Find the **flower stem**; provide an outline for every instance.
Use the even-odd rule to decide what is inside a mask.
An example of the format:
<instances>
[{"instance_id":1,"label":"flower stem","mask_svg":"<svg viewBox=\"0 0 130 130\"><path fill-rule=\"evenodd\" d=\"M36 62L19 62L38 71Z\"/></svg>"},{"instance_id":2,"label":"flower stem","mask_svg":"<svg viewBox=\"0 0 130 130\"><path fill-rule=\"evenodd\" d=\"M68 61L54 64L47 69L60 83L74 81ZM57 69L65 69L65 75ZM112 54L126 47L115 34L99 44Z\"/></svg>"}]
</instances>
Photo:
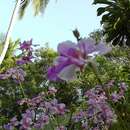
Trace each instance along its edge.
<instances>
[{"instance_id":1,"label":"flower stem","mask_svg":"<svg viewBox=\"0 0 130 130\"><path fill-rule=\"evenodd\" d=\"M107 98L109 99L110 98L109 93L107 88L105 88L99 76L99 73L97 67L95 63L91 61L90 64L95 75L98 81L98 82L100 85L102 89L102 91L103 89L105 93Z\"/></svg>"},{"instance_id":2,"label":"flower stem","mask_svg":"<svg viewBox=\"0 0 130 130\"><path fill-rule=\"evenodd\" d=\"M92 70L94 73L100 85L103 86L103 84L99 76L98 70L96 64L92 61L89 62L92 68Z\"/></svg>"},{"instance_id":3,"label":"flower stem","mask_svg":"<svg viewBox=\"0 0 130 130\"><path fill-rule=\"evenodd\" d=\"M71 112L70 115L67 127L67 130L71 130L73 126L72 121L73 112Z\"/></svg>"},{"instance_id":4,"label":"flower stem","mask_svg":"<svg viewBox=\"0 0 130 130\"><path fill-rule=\"evenodd\" d=\"M28 98L24 91L21 81L19 81L19 85L24 98L28 99L26 98ZM30 106L27 102L27 107L30 108Z\"/></svg>"},{"instance_id":5,"label":"flower stem","mask_svg":"<svg viewBox=\"0 0 130 130\"><path fill-rule=\"evenodd\" d=\"M24 98L28 98L27 97L25 93L22 85L20 81L19 80L19 85Z\"/></svg>"}]
</instances>

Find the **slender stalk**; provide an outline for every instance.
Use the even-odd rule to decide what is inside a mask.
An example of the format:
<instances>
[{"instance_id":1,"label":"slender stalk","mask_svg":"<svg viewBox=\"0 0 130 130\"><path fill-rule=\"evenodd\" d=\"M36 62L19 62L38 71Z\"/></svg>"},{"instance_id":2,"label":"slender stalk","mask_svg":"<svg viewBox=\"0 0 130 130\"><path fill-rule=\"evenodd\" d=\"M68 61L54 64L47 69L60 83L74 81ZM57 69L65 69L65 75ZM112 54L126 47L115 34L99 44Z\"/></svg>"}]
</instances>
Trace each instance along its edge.
<instances>
[{"instance_id":1,"label":"slender stalk","mask_svg":"<svg viewBox=\"0 0 130 130\"><path fill-rule=\"evenodd\" d=\"M58 114L56 117L57 126L58 126L59 128L60 124L58 117Z\"/></svg>"},{"instance_id":2,"label":"slender stalk","mask_svg":"<svg viewBox=\"0 0 130 130\"><path fill-rule=\"evenodd\" d=\"M71 128L73 125L71 121L72 121L73 112L71 112L70 115L67 128L69 129L67 130L71 130Z\"/></svg>"},{"instance_id":3,"label":"slender stalk","mask_svg":"<svg viewBox=\"0 0 130 130\"><path fill-rule=\"evenodd\" d=\"M10 21L8 29L6 34L4 46L3 50L0 57L0 65L1 65L4 59L8 49L9 45L9 41L11 34L11 32L13 28L13 26L15 22L16 17L18 13L21 1L22 0L17 0L17 1L14 8Z\"/></svg>"},{"instance_id":4,"label":"slender stalk","mask_svg":"<svg viewBox=\"0 0 130 130\"><path fill-rule=\"evenodd\" d=\"M55 130L54 125L52 122L53 122L51 119L55 119L54 118L50 113L49 116L51 118L49 123L50 123L50 126L52 130Z\"/></svg>"},{"instance_id":5,"label":"slender stalk","mask_svg":"<svg viewBox=\"0 0 130 130\"><path fill-rule=\"evenodd\" d=\"M89 62L92 68L92 70L94 73L100 85L103 86L102 82L99 76L98 70L96 64L92 61Z\"/></svg>"},{"instance_id":6,"label":"slender stalk","mask_svg":"<svg viewBox=\"0 0 130 130\"><path fill-rule=\"evenodd\" d=\"M24 92L23 86L22 85L20 81L19 80L19 85L24 98L27 98L26 94Z\"/></svg>"},{"instance_id":7,"label":"slender stalk","mask_svg":"<svg viewBox=\"0 0 130 130\"><path fill-rule=\"evenodd\" d=\"M19 79L19 85L24 98L28 99L26 98L28 98L24 91L21 81ZM28 103L27 105L29 109L31 107Z\"/></svg>"},{"instance_id":8,"label":"slender stalk","mask_svg":"<svg viewBox=\"0 0 130 130\"><path fill-rule=\"evenodd\" d=\"M105 87L104 86L99 76L99 74L98 70L96 66L93 62L90 62L91 66L92 66L92 70L95 75L97 80L98 80L98 82L103 90L105 91L106 96L108 99L109 101L110 98L108 89Z\"/></svg>"}]
</instances>

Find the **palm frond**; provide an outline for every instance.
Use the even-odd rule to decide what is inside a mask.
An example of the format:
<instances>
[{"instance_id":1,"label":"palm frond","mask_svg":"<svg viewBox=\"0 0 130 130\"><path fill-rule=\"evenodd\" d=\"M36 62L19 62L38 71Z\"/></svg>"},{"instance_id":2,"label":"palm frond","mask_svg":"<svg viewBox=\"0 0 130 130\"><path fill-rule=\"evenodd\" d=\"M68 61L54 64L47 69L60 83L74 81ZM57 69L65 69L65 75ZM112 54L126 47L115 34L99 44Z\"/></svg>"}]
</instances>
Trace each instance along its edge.
<instances>
[{"instance_id":1,"label":"palm frond","mask_svg":"<svg viewBox=\"0 0 130 130\"><path fill-rule=\"evenodd\" d=\"M22 2L20 3L22 3L21 7L19 11L19 18L22 19L26 11L26 10L30 3L33 7L34 15L35 16L41 13L44 13L44 11L49 1L50 0L22 0Z\"/></svg>"},{"instance_id":2,"label":"palm frond","mask_svg":"<svg viewBox=\"0 0 130 130\"><path fill-rule=\"evenodd\" d=\"M34 14L35 16L39 14L39 13L43 13L49 1L50 0L33 0Z\"/></svg>"},{"instance_id":3,"label":"palm frond","mask_svg":"<svg viewBox=\"0 0 130 130\"><path fill-rule=\"evenodd\" d=\"M24 0L21 5L21 8L19 10L19 19L22 19L29 4L30 0Z\"/></svg>"}]
</instances>

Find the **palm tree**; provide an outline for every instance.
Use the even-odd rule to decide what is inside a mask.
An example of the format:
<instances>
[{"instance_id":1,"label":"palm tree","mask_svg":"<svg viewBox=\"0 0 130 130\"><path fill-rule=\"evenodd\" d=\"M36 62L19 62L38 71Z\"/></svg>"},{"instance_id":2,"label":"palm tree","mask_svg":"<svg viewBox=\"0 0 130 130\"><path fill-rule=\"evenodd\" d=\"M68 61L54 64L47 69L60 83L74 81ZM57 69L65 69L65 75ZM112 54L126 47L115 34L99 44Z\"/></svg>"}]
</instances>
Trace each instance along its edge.
<instances>
[{"instance_id":1,"label":"palm tree","mask_svg":"<svg viewBox=\"0 0 130 130\"><path fill-rule=\"evenodd\" d=\"M15 41L14 41L11 39L9 39L9 46L4 59L1 66L0 67L0 72L6 71L7 69L15 66L16 64L16 58L17 60L16 51L18 50L18 46L20 41L19 39ZM4 41L0 41L0 54L3 50L4 44Z\"/></svg>"},{"instance_id":2,"label":"palm tree","mask_svg":"<svg viewBox=\"0 0 130 130\"><path fill-rule=\"evenodd\" d=\"M17 14L19 10L21 4L21 0L17 0L17 1L14 8L11 19L10 20L9 26L6 34L5 38L4 42L5 40L4 45L2 52L0 56L0 65L1 65L4 59L8 49L9 45L10 42L9 42L11 34L12 28L13 30L13 25L14 25Z\"/></svg>"},{"instance_id":3,"label":"palm tree","mask_svg":"<svg viewBox=\"0 0 130 130\"><path fill-rule=\"evenodd\" d=\"M33 3L34 9L34 14L36 15L40 13L41 12L43 12L49 0L17 0L13 11L12 17L11 17L9 25L5 39L5 43L3 49L3 50L0 57L0 65L1 65L3 61L5 56L8 49L10 36L11 36L11 32L15 21L15 19L19 11L19 17L22 18L24 14L25 10L31 1L32 5Z\"/></svg>"},{"instance_id":4,"label":"palm tree","mask_svg":"<svg viewBox=\"0 0 130 130\"><path fill-rule=\"evenodd\" d=\"M104 5L97 9L97 15L100 16L102 15L101 23L103 26L104 32L105 37L106 35L106 41L108 42L112 42L113 45L117 45L121 46L125 45L130 46L130 0L94 0L93 4L99 4Z\"/></svg>"},{"instance_id":5,"label":"palm tree","mask_svg":"<svg viewBox=\"0 0 130 130\"><path fill-rule=\"evenodd\" d=\"M23 17L26 10L29 4L32 4L34 10L34 14L35 16L39 14L39 13L43 13L49 1L50 0L22 0L22 5L19 11L19 18L22 18Z\"/></svg>"}]
</instances>

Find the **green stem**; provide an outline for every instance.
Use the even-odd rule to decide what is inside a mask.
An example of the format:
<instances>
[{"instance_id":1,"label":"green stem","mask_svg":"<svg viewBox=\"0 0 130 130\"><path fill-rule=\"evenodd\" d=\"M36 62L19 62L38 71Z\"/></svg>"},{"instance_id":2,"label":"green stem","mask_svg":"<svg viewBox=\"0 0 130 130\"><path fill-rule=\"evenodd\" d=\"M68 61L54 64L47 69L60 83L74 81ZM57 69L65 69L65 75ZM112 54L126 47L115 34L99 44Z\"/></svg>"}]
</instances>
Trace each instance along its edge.
<instances>
[{"instance_id":1,"label":"green stem","mask_svg":"<svg viewBox=\"0 0 130 130\"><path fill-rule=\"evenodd\" d=\"M54 119L54 117L52 118L53 117L49 114L50 119L49 124L50 122L50 128L51 126L52 130L56 130L54 128L54 126L51 119Z\"/></svg>"},{"instance_id":2,"label":"green stem","mask_svg":"<svg viewBox=\"0 0 130 130\"><path fill-rule=\"evenodd\" d=\"M72 128L73 124L71 124L72 117L73 115L73 111L72 113L71 111L70 116L68 123L68 127L67 125L68 130L71 130L71 126Z\"/></svg>"},{"instance_id":3,"label":"green stem","mask_svg":"<svg viewBox=\"0 0 130 130\"><path fill-rule=\"evenodd\" d=\"M92 67L92 69L98 81L102 88L105 92L107 98L110 99L109 92L109 90L105 87L104 87L102 82L99 76L99 73L97 68L95 64L93 63L95 62L90 62L90 63Z\"/></svg>"},{"instance_id":4,"label":"green stem","mask_svg":"<svg viewBox=\"0 0 130 130\"><path fill-rule=\"evenodd\" d=\"M103 86L103 84L100 78L99 77L99 76L96 64L93 62L91 61L89 62L92 68L92 70L94 73L99 83L99 84Z\"/></svg>"},{"instance_id":5,"label":"green stem","mask_svg":"<svg viewBox=\"0 0 130 130\"><path fill-rule=\"evenodd\" d=\"M19 80L19 85L24 98L28 98L27 97L25 93L22 85L20 81Z\"/></svg>"},{"instance_id":6,"label":"green stem","mask_svg":"<svg viewBox=\"0 0 130 130\"><path fill-rule=\"evenodd\" d=\"M60 124L58 117L58 114L56 117L57 126L58 126L59 128Z\"/></svg>"},{"instance_id":7,"label":"green stem","mask_svg":"<svg viewBox=\"0 0 130 130\"><path fill-rule=\"evenodd\" d=\"M21 81L19 81L19 85L24 98L28 99L26 98L28 98L24 91ZM30 108L30 106L27 102L27 107Z\"/></svg>"}]
</instances>

